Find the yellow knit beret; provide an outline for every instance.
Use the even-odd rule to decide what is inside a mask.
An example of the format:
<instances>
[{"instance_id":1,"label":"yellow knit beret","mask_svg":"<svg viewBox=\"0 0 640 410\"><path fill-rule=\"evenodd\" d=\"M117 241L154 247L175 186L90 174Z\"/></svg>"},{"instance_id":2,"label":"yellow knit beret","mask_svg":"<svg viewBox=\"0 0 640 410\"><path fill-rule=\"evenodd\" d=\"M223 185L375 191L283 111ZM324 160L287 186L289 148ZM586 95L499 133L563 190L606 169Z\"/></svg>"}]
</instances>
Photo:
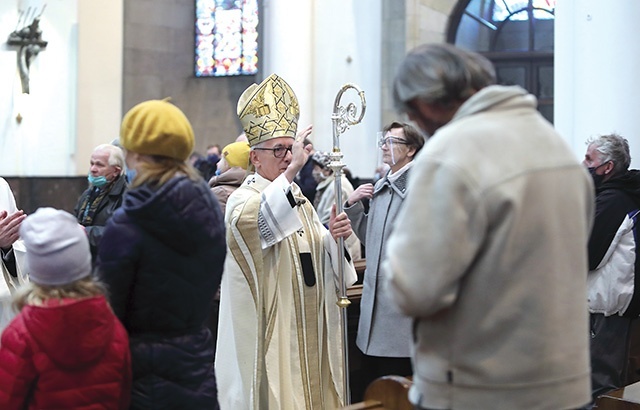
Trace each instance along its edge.
<instances>
[{"instance_id":1,"label":"yellow knit beret","mask_svg":"<svg viewBox=\"0 0 640 410\"><path fill-rule=\"evenodd\" d=\"M240 167L246 170L249 164L249 158L250 146L248 142L240 141L229 144L223 148L222 155L230 167Z\"/></svg>"},{"instance_id":2,"label":"yellow knit beret","mask_svg":"<svg viewBox=\"0 0 640 410\"><path fill-rule=\"evenodd\" d=\"M163 156L185 161L193 150L195 141L193 130L189 121L181 110L166 100L149 100L135 106L127 112L122 121L120 135L120 144L127 150L141 154Z\"/></svg>"}]
</instances>

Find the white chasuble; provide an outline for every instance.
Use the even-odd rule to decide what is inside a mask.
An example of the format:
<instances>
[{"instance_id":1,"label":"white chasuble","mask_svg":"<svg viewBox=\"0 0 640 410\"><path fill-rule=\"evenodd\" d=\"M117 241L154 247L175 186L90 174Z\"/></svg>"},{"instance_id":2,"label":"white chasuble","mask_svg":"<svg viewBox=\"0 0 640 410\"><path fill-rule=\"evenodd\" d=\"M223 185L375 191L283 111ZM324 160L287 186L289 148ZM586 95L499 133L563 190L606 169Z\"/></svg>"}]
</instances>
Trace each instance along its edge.
<instances>
[{"instance_id":1,"label":"white chasuble","mask_svg":"<svg viewBox=\"0 0 640 410\"><path fill-rule=\"evenodd\" d=\"M222 279L219 324L216 358L216 376L221 409L337 409L343 404L342 345L341 313L338 307L337 248L335 241L320 222L311 204L305 199L297 185L289 183L283 175L271 182L256 174L249 177L229 198L226 211L228 254ZM352 264L344 262L345 282L349 285L355 282L356 274Z\"/></svg>"}]
</instances>

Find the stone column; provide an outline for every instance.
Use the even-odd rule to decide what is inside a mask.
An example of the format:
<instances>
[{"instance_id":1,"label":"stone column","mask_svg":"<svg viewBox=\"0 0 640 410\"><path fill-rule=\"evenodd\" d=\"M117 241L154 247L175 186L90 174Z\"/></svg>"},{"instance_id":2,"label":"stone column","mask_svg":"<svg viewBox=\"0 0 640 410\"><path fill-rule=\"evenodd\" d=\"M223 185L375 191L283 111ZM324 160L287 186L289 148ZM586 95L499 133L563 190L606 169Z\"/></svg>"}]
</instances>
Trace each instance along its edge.
<instances>
[{"instance_id":1,"label":"stone column","mask_svg":"<svg viewBox=\"0 0 640 410\"><path fill-rule=\"evenodd\" d=\"M262 79L274 72L283 77L292 86L299 100L301 111L299 127L314 126L312 137L316 149L327 151L332 149L332 125L331 116L335 97L344 83L355 83L366 92L367 111L362 123L349 129L339 143L345 156L344 162L354 175L368 178L372 176L376 165L376 132L381 128L381 108L380 104L381 86L381 0L356 1L352 0L269 0L264 3L263 22L264 26ZM359 101L356 94L349 91L342 102L345 106L350 102Z\"/></svg>"},{"instance_id":2,"label":"stone column","mask_svg":"<svg viewBox=\"0 0 640 410\"><path fill-rule=\"evenodd\" d=\"M640 168L640 76L638 72L640 65L640 46L636 40L640 34L638 19L640 15L640 2L636 0L622 0L604 2L596 0L563 0L557 2L555 26L555 126L572 147L580 159L586 151L585 139L594 135L617 132L629 140L633 168Z\"/></svg>"},{"instance_id":3,"label":"stone column","mask_svg":"<svg viewBox=\"0 0 640 410\"><path fill-rule=\"evenodd\" d=\"M301 110L300 126L304 126L311 121L311 113L313 109L312 89L313 55L313 30L312 1L288 0L268 0L263 3L264 44L262 52L263 60L261 80L273 73L277 74L283 78L290 84L297 96Z\"/></svg>"}]
</instances>

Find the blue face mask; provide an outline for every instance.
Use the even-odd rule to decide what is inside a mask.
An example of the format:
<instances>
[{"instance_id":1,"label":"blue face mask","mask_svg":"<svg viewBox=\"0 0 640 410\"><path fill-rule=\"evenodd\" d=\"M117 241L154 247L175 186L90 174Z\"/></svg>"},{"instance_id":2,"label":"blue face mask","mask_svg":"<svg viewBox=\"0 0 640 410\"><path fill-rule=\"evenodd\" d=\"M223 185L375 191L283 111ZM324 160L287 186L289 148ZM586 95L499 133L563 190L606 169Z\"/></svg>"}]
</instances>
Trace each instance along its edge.
<instances>
[{"instance_id":1,"label":"blue face mask","mask_svg":"<svg viewBox=\"0 0 640 410\"><path fill-rule=\"evenodd\" d=\"M137 173L135 169L127 169L126 171L126 175L127 181L128 183L132 183L132 182L136 176Z\"/></svg>"},{"instance_id":2,"label":"blue face mask","mask_svg":"<svg viewBox=\"0 0 640 410\"><path fill-rule=\"evenodd\" d=\"M99 176L95 177L90 174L89 173L88 178L87 178L90 184L96 187L102 187L108 183L108 181L105 176Z\"/></svg>"}]
</instances>

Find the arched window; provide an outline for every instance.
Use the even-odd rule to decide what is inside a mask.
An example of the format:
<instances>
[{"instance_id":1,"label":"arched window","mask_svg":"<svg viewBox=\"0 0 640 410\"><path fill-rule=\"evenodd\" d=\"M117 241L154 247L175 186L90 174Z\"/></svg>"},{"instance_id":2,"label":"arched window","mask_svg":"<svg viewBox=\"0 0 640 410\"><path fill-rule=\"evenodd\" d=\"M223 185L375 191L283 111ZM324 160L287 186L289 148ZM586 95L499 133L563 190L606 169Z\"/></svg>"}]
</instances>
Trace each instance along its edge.
<instances>
[{"instance_id":1,"label":"arched window","mask_svg":"<svg viewBox=\"0 0 640 410\"><path fill-rule=\"evenodd\" d=\"M494 63L499 83L520 85L538 98L538 109L549 121L553 122L553 61L555 0L460 0L450 18L447 36L448 42L481 53Z\"/></svg>"}]
</instances>

